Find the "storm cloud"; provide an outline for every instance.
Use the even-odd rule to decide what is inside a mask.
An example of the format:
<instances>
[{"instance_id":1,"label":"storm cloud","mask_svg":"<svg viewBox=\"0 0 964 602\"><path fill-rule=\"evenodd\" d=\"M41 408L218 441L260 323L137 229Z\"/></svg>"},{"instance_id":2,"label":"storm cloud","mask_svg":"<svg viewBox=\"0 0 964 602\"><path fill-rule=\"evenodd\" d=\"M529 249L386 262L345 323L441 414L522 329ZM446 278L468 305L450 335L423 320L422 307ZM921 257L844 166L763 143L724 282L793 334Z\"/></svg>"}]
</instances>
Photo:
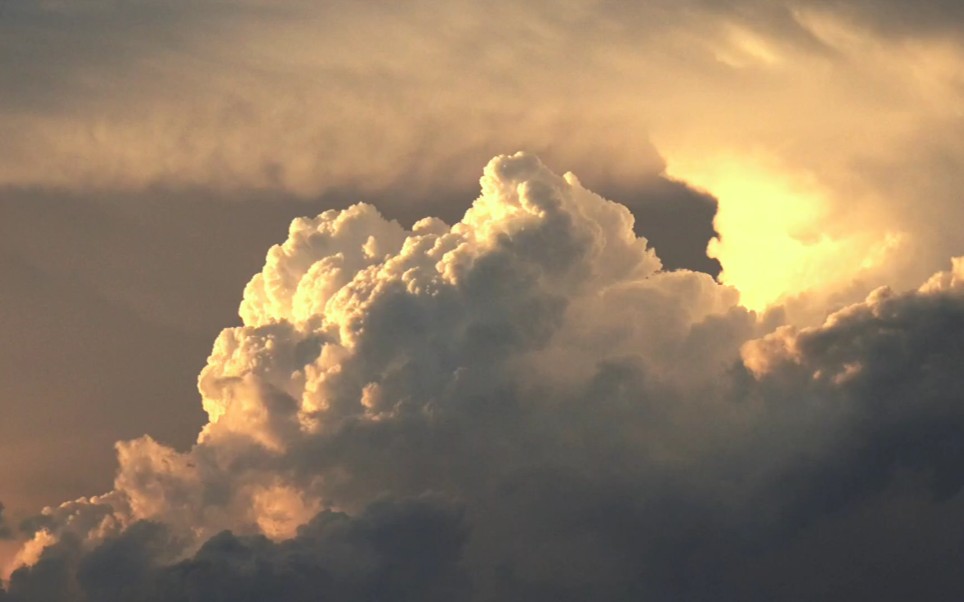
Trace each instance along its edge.
<instances>
[{"instance_id":1,"label":"storm cloud","mask_svg":"<svg viewBox=\"0 0 964 602\"><path fill-rule=\"evenodd\" d=\"M222 331L197 382L208 421L191 450L182 453L146 437L118 443L119 468L112 492L47 509L37 520L4 596L13 600L112 600L263 599L269 590L284 599L302 600L307 592L336 599L551 600L744 600L959 599L964 587L959 576L963 471L964 259L907 292L881 288L833 313L817 327L779 326L779 316L760 316L739 305L739 292L700 272L666 270L645 239L636 237L632 212L589 191L573 175L557 176L530 154L495 157L484 170L481 195L454 226L429 217L407 228L363 204L295 220L246 288L240 310L243 325Z\"/></svg>"},{"instance_id":2,"label":"storm cloud","mask_svg":"<svg viewBox=\"0 0 964 602\"><path fill-rule=\"evenodd\" d=\"M60 601L280 598L500 600L961 600L962 322L962 271L963 205L964 12L950 0L730 0L413 2L265 0L7 0L0 4L0 196L0 500L0 599Z\"/></svg>"}]
</instances>

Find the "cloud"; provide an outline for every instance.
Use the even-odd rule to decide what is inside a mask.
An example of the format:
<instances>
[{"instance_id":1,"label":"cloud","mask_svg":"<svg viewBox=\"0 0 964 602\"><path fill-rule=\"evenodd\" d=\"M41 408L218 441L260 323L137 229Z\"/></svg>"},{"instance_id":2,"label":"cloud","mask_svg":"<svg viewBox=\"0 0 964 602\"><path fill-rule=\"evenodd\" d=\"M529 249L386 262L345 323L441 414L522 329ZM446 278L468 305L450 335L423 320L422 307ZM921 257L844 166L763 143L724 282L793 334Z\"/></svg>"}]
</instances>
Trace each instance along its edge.
<instances>
[{"instance_id":1,"label":"cloud","mask_svg":"<svg viewBox=\"0 0 964 602\"><path fill-rule=\"evenodd\" d=\"M830 298L819 310L858 300L880 282L906 289L961 251L956 191L960 189L959 67L962 63L958 11L942 1L903 5L887 0L859 2L649 2L645 6L577 0L573 1L487 4L414 2L397 11L381 3L148 2L8 3L0 59L11 95L0 114L0 184L9 187L131 194L154 189L199 189L230 197L268 190L308 199L331 193L396 194L403 199L455 194L474 181L474 166L506 148L530 148L559 170L574 170L594 190L645 188L667 173L720 199L714 256L722 265L722 280L743 291L745 301L757 309L811 289Z\"/></svg>"},{"instance_id":2,"label":"cloud","mask_svg":"<svg viewBox=\"0 0 964 602\"><path fill-rule=\"evenodd\" d=\"M115 460L114 441L139 435L149 423L152 437L178 449L190 447L205 416L196 400L196 376L211 348L212 339L227 325L238 323L238 293L263 262L266 248L284 237L291 218L365 201L406 226L429 214L453 223L461 218L477 191L477 184L463 192L412 198L390 192L370 196L348 191L303 200L283 193L253 192L242 195L218 195L205 190L85 194L72 191L0 190L0 272L5 278L0 297L0 330L17 343L0 349L0 398L20 400L5 409L0 433L6 460L0 463L0 481L18 485L2 494L10 515L28 514L45 505L110 488ZM712 234L713 201L676 182L660 178L632 190L607 192L607 197L620 199L636 215L635 231L660 245L660 256L667 266L718 272L719 266L705 257L705 247ZM57 431L56 438L38 438L35 433ZM10 555L0 548L0 565Z\"/></svg>"},{"instance_id":3,"label":"cloud","mask_svg":"<svg viewBox=\"0 0 964 602\"><path fill-rule=\"evenodd\" d=\"M883 289L832 314L818 327L781 326L740 306L738 292L702 273L664 270L655 252L635 234L630 210L588 191L574 175L557 176L530 154L495 157L484 170L481 196L454 226L429 217L407 229L364 204L296 220L245 289L239 326L222 331L197 381L208 420L191 450L179 452L147 437L119 443L114 491L45 510L8 586L7 600L256 598L268 591L296 601L308 591L345 599L548 600L729 599L905 599L914 592L935 600L959 598L964 585L959 575L964 408L960 405L964 284L961 259L916 290L899 293Z\"/></svg>"},{"instance_id":4,"label":"cloud","mask_svg":"<svg viewBox=\"0 0 964 602\"><path fill-rule=\"evenodd\" d=\"M958 35L964 25L964 12L959 4L945 0L931 0L910 5L892 0L866 0L855 2L843 2L839 0L828 0L820 4L840 11L855 20L881 29L887 33L911 36L915 34L942 35Z\"/></svg>"},{"instance_id":5,"label":"cloud","mask_svg":"<svg viewBox=\"0 0 964 602\"><path fill-rule=\"evenodd\" d=\"M459 509L442 499L424 497L408 500L375 502L356 518L330 511L322 512L300 528L296 537L277 543L259 535L236 536L227 531L213 536L191 557L172 563L170 553L181 545L161 523L137 522L120 535L84 554L77 541L65 540L50 550L28 571L14 573L6 600L75 600L169 602L203 599L232 601L276 599L290 601L327 599L348 600L451 600L463 598L467 582L458 565L465 536Z\"/></svg>"}]
</instances>

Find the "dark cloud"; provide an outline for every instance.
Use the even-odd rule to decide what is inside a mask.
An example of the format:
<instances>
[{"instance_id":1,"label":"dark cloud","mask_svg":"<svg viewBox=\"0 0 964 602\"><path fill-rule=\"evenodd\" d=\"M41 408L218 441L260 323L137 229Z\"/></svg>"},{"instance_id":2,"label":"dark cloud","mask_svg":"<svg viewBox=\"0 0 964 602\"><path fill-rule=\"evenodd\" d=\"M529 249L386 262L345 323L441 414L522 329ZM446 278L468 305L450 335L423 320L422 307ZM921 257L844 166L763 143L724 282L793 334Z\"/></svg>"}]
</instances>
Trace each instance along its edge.
<instances>
[{"instance_id":1,"label":"dark cloud","mask_svg":"<svg viewBox=\"0 0 964 602\"><path fill-rule=\"evenodd\" d=\"M628 207L636 218L635 231L638 236L645 237L657 252L666 269L686 269L708 273L714 277L719 275L721 267L717 260L707 257L706 250L710 239L717 236L713 223L717 208L717 200L708 194L694 189L684 183L663 176L641 183L633 189L620 188L604 182L585 182L589 188Z\"/></svg>"},{"instance_id":2,"label":"dark cloud","mask_svg":"<svg viewBox=\"0 0 964 602\"><path fill-rule=\"evenodd\" d=\"M603 443L620 438L627 425L659 420L661 401L645 388L636 367L598 373L597 385L582 403L593 401L592 414L571 418L580 425L575 441L593 441L572 454L591 462L584 473L541 467L508 480L500 491L502 511L525 518L510 529L522 549L555 550L539 557L551 567L523 561L505 563L498 586L502 599L563 600L597 599L786 600L900 600L918 596L939 600L959 599L964 587L956 568L964 558L962 548L964 405L964 377L956 367L964 358L964 299L959 290L895 295L850 308L823 327L801 332L791 337L793 353L758 379L741 384L739 368L730 377L723 407L702 406L705 416L681 428L680 438L697 436L699 422L708 421L729 440L694 463L664 473L641 448L636 456ZM616 390L635 390L635 413L610 414ZM741 424L749 403L763 410L750 424ZM679 409L669 412L676 424L694 419ZM656 429L661 437L674 429L666 424ZM560 446L555 457L563 463L566 452Z\"/></svg>"},{"instance_id":3,"label":"dark cloud","mask_svg":"<svg viewBox=\"0 0 964 602\"><path fill-rule=\"evenodd\" d=\"M210 35L226 34L230 21L242 16L269 20L285 14L289 10L257 2L239 2L228 6L218 2L156 2L81 0L77 2L36 2L29 0L6 0L0 7L0 52L4 58L0 79L10 91L5 109L27 115L47 110L70 113L87 108L110 97L134 95L136 87L146 84L158 92L149 82L152 77L169 77L173 75L169 68L172 62L185 67L196 64L205 31Z\"/></svg>"},{"instance_id":4,"label":"dark cloud","mask_svg":"<svg viewBox=\"0 0 964 602\"><path fill-rule=\"evenodd\" d=\"M327 510L300 528L296 537L276 544L262 536L238 536L226 531L211 538L190 558L173 563L168 560L183 547L161 524L141 522L85 553L77 541L69 539L47 549L36 565L13 573L5 600L18 601L176 602L198 600L234 602L272 600L297 601L320 600L352 601L356 600L443 601L466 599L469 584L460 563L466 533L459 507L443 499L426 496L417 499L377 502L356 518Z\"/></svg>"},{"instance_id":5,"label":"dark cloud","mask_svg":"<svg viewBox=\"0 0 964 602\"><path fill-rule=\"evenodd\" d=\"M3 4L0 43L4 64L0 77L8 83L7 108L33 114L42 109L76 113L78 99L89 106L118 97L134 97L142 86L162 94L164 89L151 79L166 79L184 85L197 85L191 72L210 64L234 65L252 76L259 66L248 57L211 46L211 41L232 36L234 26L256 22L262 30L283 29L298 20L321 18L333 23L387 20L401 27L413 27L412 12L396 11L379 2L358 2L349 7L333 2L307 4L298 2L272 3L253 1L227 4L207 0L199 2L37 2L9 0ZM588 38L609 43L650 36L710 17L746 23L813 51L822 45L794 18L794 3L751 0L712 2L693 0L685 3L655 2L643 6L612 2L576 2L566 6L545 2L507 8L549 27L564 40L575 43ZM958 30L964 18L964 10L954 0L931 0L909 3L893 0L822 0L813 5L892 34L909 35ZM433 39L445 40L458 60L487 58L487 53L473 53L472 48L488 45L480 29L504 43L509 33L497 30L497 11L471 16L479 27L458 23L465 40L447 40L438 32L432 32ZM345 86L352 79L334 70L324 74ZM539 49L531 59L549 60L548 49ZM541 31L524 27L520 30L538 36ZM360 42L348 35L346 42ZM579 18L592 13L593 20Z\"/></svg>"},{"instance_id":6,"label":"dark cloud","mask_svg":"<svg viewBox=\"0 0 964 602\"><path fill-rule=\"evenodd\" d=\"M959 496L964 477L961 462L964 458L964 408L960 392L964 377L952 367L961 360L964 307L960 295L889 295L839 315L832 326L801 333L795 343L800 362L789 367L793 380L784 384L787 389L803 392L814 399L809 403L846 408L829 453L835 465L820 475L821 482L806 487L815 491L817 500L794 494L795 501L809 507L822 502L822 511L832 511L852 500L877 494L895 480L916 474L925 493L939 503ZM806 467L799 469L806 476Z\"/></svg>"},{"instance_id":7,"label":"dark cloud","mask_svg":"<svg viewBox=\"0 0 964 602\"><path fill-rule=\"evenodd\" d=\"M762 152L773 164L745 172L762 183L811 181L828 207L786 237L843 250L828 263L779 258L777 269L810 274L829 289L857 273L823 274L817 268L875 263L904 283L960 250L958 110L962 7L947 0L825 0L807 5L751 0L720 2L412 3L402 10L387 3L8 1L0 6L0 212L0 333L0 399L5 400L0 495L15 511L110 488L111 443L149 430L154 437L122 442L113 492L48 509L22 525L28 534L56 539L33 565L14 574L0 600L508 600L959 600L964 598L964 480L961 267L924 291L874 295L813 328L776 330L737 305L736 292L713 281L721 266L704 255L718 204L714 198L664 174L696 179L717 157L734 157L734 175ZM477 162L514 148L530 148L629 209L665 267L663 272L628 228L629 215L537 169L531 159L496 161L485 204L455 231L426 221L412 237L365 208L298 221L247 290L238 322L237 295L292 218L367 200L408 228L427 213L457 223L474 195ZM195 401L195 373L211 353L199 383L209 424ZM668 172L649 135L667 148ZM12 535L0 509L0 539Z\"/></svg>"},{"instance_id":8,"label":"dark cloud","mask_svg":"<svg viewBox=\"0 0 964 602\"><path fill-rule=\"evenodd\" d=\"M964 559L959 543L964 532L958 525L964 506L962 460L964 456L964 400L960 393L964 380L955 366L964 358L961 334L964 323L964 301L959 290L902 294L880 293L869 301L842 311L823 327L807 329L790 339L793 354L759 381L770 408L766 424L785 440L789 460L772 480L760 508L778 508L770 542L749 562L757 579L740 585L740 598L801 600L871 598L892 601L916 596L949 601L962 595L964 583L950 568Z\"/></svg>"},{"instance_id":9,"label":"dark cloud","mask_svg":"<svg viewBox=\"0 0 964 602\"><path fill-rule=\"evenodd\" d=\"M549 172L530 155L497 158L487 167L483 197L457 228L421 221L411 237L366 205L297 221L244 294L243 326L222 332L199 382L210 421L193 449L181 454L146 438L122 443L115 492L51 509L34 525L56 541L33 566L14 573L6 597L15 600L343 599L576 601L685 600L849 600L960 599L964 504L964 376L958 368L964 360L964 261L910 293L879 291L810 328L783 327L759 339L755 317L735 304L735 295L702 273L660 271L651 253L631 233L629 212ZM132 510L142 519L126 529L111 521ZM344 510L315 515L313 501Z\"/></svg>"},{"instance_id":10,"label":"dark cloud","mask_svg":"<svg viewBox=\"0 0 964 602\"><path fill-rule=\"evenodd\" d=\"M848 17L861 24L876 28L889 35L907 36L959 34L964 26L964 6L952 0L927 0L911 3L894 0L822 0L816 3Z\"/></svg>"}]
</instances>

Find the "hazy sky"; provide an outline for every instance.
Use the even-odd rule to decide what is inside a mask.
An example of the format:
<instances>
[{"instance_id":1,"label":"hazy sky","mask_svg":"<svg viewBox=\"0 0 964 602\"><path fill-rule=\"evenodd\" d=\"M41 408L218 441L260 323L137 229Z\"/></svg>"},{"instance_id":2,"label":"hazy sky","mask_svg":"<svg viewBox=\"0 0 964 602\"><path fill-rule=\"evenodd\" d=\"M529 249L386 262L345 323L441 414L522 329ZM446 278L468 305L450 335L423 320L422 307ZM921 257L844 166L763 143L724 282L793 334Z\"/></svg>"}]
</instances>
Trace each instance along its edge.
<instances>
[{"instance_id":1,"label":"hazy sky","mask_svg":"<svg viewBox=\"0 0 964 602\"><path fill-rule=\"evenodd\" d=\"M951 0L683 1L310 2L306 0L6 0L0 4L0 322L0 565L0 600L304 599L322 592L340 600L939 599L960 600L964 499L964 262L964 201L964 8Z\"/></svg>"}]
</instances>

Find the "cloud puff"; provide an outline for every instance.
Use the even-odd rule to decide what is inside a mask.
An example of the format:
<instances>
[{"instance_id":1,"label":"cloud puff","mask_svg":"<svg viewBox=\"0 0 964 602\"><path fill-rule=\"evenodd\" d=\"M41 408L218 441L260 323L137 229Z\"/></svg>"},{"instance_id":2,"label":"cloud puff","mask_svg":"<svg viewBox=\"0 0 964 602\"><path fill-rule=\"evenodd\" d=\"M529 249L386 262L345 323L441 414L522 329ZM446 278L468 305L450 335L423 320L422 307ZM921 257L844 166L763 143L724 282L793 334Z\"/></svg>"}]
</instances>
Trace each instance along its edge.
<instances>
[{"instance_id":1,"label":"cloud puff","mask_svg":"<svg viewBox=\"0 0 964 602\"><path fill-rule=\"evenodd\" d=\"M961 259L917 290L899 294L882 289L809 328L779 327L739 306L738 292L701 273L663 270L656 254L634 232L630 211L585 189L573 175L557 176L530 154L495 157L484 170L481 195L456 225L428 217L407 230L365 204L292 222L287 240L269 250L264 267L247 285L240 310L244 325L222 331L197 382L209 420L191 450L179 453L147 437L118 444L119 467L113 492L45 510L5 596L14 600L156 599L253 596L269 591L296 601L309 590L344 599L557 600L720 599L904 599L915 591L930 599L957 599L964 585L959 577L964 408L960 401L964 284ZM106 570L122 558L125 571Z\"/></svg>"}]
</instances>

